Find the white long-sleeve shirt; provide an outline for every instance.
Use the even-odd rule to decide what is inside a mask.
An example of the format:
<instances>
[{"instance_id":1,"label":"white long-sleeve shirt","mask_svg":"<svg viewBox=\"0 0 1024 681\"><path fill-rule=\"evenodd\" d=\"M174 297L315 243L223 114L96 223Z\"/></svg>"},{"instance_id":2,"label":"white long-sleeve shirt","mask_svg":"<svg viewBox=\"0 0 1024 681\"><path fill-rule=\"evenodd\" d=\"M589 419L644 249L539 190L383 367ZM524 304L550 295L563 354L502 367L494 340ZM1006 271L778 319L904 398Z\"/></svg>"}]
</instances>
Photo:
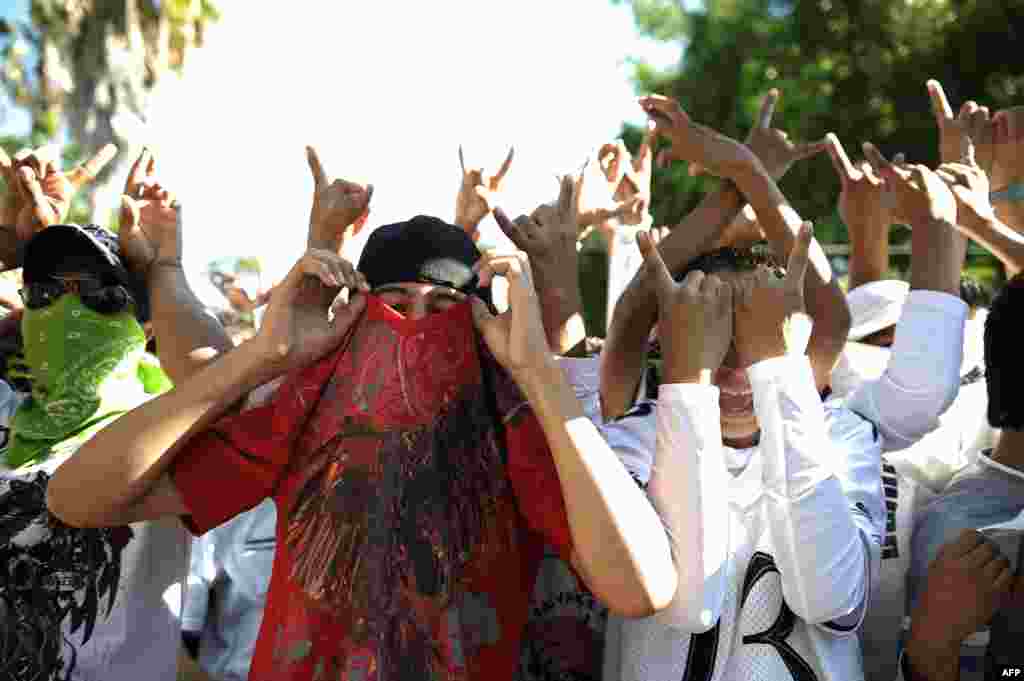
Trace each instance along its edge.
<instances>
[{"instance_id":1,"label":"white long-sleeve shirt","mask_svg":"<svg viewBox=\"0 0 1024 681\"><path fill-rule=\"evenodd\" d=\"M873 564L877 565L884 512L879 475L881 448L870 424L846 409L823 410L806 357L784 357L763 362L750 369L756 411L762 426L762 444L749 450L730 450L721 445L717 388L697 385L662 385L657 403L643 401L623 417L602 426L606 439L635 478L646 484L672 539L680 582L672 606L655 616L634 620L611 618L606 649L605 679L803 679L811 669L818 679L856 679L861 677L856 628L865 608Z\"/></svg>"}]
</instances>

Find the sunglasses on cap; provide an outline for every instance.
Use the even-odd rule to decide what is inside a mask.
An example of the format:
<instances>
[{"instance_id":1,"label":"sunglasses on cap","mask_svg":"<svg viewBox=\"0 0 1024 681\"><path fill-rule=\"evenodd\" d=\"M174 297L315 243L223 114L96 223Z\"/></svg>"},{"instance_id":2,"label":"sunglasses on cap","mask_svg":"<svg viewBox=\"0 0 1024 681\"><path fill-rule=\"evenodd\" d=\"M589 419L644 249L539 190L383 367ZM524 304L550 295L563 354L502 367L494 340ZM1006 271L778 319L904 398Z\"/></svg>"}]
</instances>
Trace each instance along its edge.
<instances>
[{"instance_id":1,"label":"sunglasses on cap","mask_svg":"<svg viewBox=\"0 0 1024 681\"><path fill-rule=\"evenodd\" d=\"M88 279L77 279L75 280L54 280L29 284L19 291L26 308L33 310L44 308L50 305L67 292L77 293L84 306L101 314L115 314L123 311L134 301L127 289L121 285L111 285Z\"/></svg>"}]
</instances>

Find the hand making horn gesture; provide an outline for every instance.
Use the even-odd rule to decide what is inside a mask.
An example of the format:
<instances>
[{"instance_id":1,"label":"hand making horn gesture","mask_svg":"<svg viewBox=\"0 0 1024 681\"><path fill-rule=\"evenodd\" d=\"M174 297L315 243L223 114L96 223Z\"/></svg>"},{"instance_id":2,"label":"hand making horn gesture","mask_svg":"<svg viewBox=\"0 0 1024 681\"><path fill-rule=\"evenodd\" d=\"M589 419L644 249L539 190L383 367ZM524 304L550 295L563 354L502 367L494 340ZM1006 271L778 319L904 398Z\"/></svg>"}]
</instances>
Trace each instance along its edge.
<instances>
[{"instance_id":1,"label":"hand making horn gesture","mask_svg":"<svg viewBox=\"0 0 1024 681\"><path fill-rule=\"evenodd\" d=\"M306 146L307 159L314 181L314 192L309 222L308 247L338 254L347 240L357 235L365 225L369 214L369 206L374 189L372 184L362 184L341 179L330 181L314 148Z\"/></svg>"},{"instance_id":2,"label":"hand making horn gesture","mask_svg":"<svg viewBox=\"0 0 1024 681\"><path fill-rule=\"evenodd\" d=\"M63 222L67 219L73 197L95 178L116 154L116 145L107 144L87 161L66 173L60 170L56 148L50 147L33 152L21 152L13 162L6 154L0 151L0 170L8 183L8 187L18 193L20 204L15 221L16 232L20 240L27 240L35 233L50 225Z\"/></svg>"},{"instance_id":3,"label":"hand making horn gesture","mask_svg":"<svg viewBox=\"0 0 1024 681\"><path fill-rule=\"evenodd\" d=\"M674 281L657 248L657 239L654 232L639 232L637 236L638 246L644 258L642 276L647 278L658 299L658 332L664 360L664 383L709 382L711 376L721 365L731 345L733 336L733 291L731 285L714 275L706 275L700 271L692 271L680 282Z\"/></svg>"},{"instance_id":4,"label":"hand making horn gesture","mask_svg":"<svg viewBox=\"0 0 1024 681\"><path fill-rule=\"evenodd\" d=\"M181 232L182 218L181 207L170 192L159 182L156 173L156 161L152 152L145 147L133 165L126 180L121 203L119 240L131 268L141 275L146 275L157 260L170 264L181 263Z\"/></svg>"},{"instance_id":5,"label":"hand making horn gesture","mask_svg":"<svg viewBox=\"0 0 1024 681\"><path fill-rule=\"evenodd\" d=\"M753 152L744 145L705 126L693 122L676 100L659 95L650 95L638 99L639 103L655 125L656 134L670 140L670 148L659 153L658 158L659 165L672 160L691 161L691 174L701 171L728 178L750 166L754 156Z\"/></svg>"},{"instance_id":6,"label":"hand making horn gesture","mask_svg":"<svg viewBox=\"0 0 1024 681\"><path fill-rule=\"evenodd\" d=\"M979 105L974 101L968 101L963 104L958 115L954 116L952 109L942 86L937 80L928 80L927 86L931 100L933 112L940 135L940 157L942 163L961 162L964 157L964 151L968 138L973 142L976 161L979 167L987 173L991 172L994 159L996 126L992 122L989 109Z\"/></svg>"},{"instance_id":7,"label":"hand making horn gesture","mask_svg":"<svg viewBox=\"0 0 1024 681\"><path fill-rule=\"evenodd\" d=\"M735 282L734 309L735 345L740 367L748 367L760 361L789 354L804 354L812 332L812 321L805 309L804 296L804 281L809 259L809 250L813 235L811 222L804 222L790 255L785 275L782 279L771 268L763 267Z\"/></svg>"},{"instance_id":8,"label":"hand making horn gesture","mask_svg":"<svg viewBox=\"0 0 1024 681\"><path fill-rule=\"evenodd\" d=\"M892 162L885 158L875 146L866 141L863 146L865 154L872 166L885 183L885 187L891 198L895 220L914 227L940 222L953 226L957 221L957 207L955 197L940 177L924 165L911 165L897 161Z\"/></svg>"},{"instance_id":9,"label":"hand making horn gesture","mask_svg":"<svg viewBox=\"0 0 1024 681\"><path fill-rule=\"evenodd\" d=\"M514 147L510 147L507 157L495 175L485 175L483 168L466 168L462 146L459 145L459 159L462 172L462 181L456 201L455 224L461 226L476 240L479 236L478 227L483 218L495 208L503 185L503 181L511 166L514 156Z\"/></svg>"},{"instance_id":10,"label":"hand making horn gesture","mask_svg":"<svg viewBox=\"0 0 1024 681\"><path fill-rule=\"evenodd\" d=\"M786 132L772 127L772 121L780 96L779 90L771 89L763 99L757 123L751 130L746 141L747 146L754 152L772 178L778 181L785 175L795 162L809 158L820 153L827 148L827 140L805 143L793 143Z\"/></svg>"}]
</instances>

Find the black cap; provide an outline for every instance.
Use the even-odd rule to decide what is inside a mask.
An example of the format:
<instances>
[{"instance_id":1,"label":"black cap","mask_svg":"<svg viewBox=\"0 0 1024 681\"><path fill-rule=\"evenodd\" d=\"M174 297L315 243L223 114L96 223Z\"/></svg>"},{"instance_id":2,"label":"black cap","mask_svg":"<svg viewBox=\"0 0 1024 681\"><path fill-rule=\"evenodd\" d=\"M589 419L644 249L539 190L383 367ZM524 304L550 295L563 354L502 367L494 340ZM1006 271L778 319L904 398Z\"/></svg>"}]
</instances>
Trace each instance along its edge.
<instances>
[{"instance_id":1,"label":"black cap","mask_svg":"<svg viewBox=\"0 0 1024 681\"><path fill-rule=\"evenodd\" d=\"M387 284L407 282L417 282L440 285L477 295L489 301L489 290L477 288L473 267L481 253L464 229L430 216L421 215L404 222L381 226L372 232L366 243L359 261L358 270L364 274L371 289Z\"/></svg>"},{"instance_id":2,"label":"black cap","mask_svg":"<svg viewBox=\"0 0 1024 681\"><path fill-rule=\"evenodd\" d=\"M119 243L116 235L97 225L82 226L70 224L59 224L47 227L32 237L25 247L23 262L23 279L26 284L45 282L62 272L81 272L97 275L105 282L121 284L130 292L136 304L136 316L143 322L149 317L148 295L145 282L127 270L119 253Z\"/></svg>"}]
</instances>

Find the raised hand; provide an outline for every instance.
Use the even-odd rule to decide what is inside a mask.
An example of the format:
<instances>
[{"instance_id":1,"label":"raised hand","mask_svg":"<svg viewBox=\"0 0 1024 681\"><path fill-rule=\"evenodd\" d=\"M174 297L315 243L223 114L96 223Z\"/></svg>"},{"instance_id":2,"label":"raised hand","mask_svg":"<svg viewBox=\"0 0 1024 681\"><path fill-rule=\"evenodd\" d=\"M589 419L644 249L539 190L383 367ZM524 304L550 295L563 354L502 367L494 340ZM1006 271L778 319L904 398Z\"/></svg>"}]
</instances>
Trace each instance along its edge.
<instances>
[{"instance_id":1,"label":"raised hand","mask_svg":"<svg viewBox=\"0 0 1024 681\"><path fill-rule=\"evenodd\" d=\"M324 356L340 344L365 307L366 282L350 263L335 253L320 249L310 249L299 260L281 283L274 287L261 327L255 339L264 349L277 374L283 374L306 365ZM324 290L335 302L332 320L322 302L325 297ZM343 287L348 289L348 299L342 299L337 296Z\"/></svg>"},{"instance_id":2,"label":"raised hand","mask_svg":"<svg viewBox=\"0 0 1024 681\"><path fill-rule=\"evenodd\" d=\"M826 140L808 143L793 143L786 132L772 127L772 120L780 95L778 89L771 89L764 97L757 124L752 128L745 143L754 152L770 176L777 181L781 179L795 162L808 158L826 150Z\"/></svg>"},{"instance_id":3,"label":"raised hand","mask_svg":"<svg viewBox=\"0 0 1024 681\"><path fill-rule=\"evenodd\" d=\"M117 147L109 143L87 161L66 173L60 170L56 148L51 147L36 151L19 153L13 164L5 154L0 159L0 165L9 182L13 175L21 198L21 207L14 224L19 239L27 240L35 233L52 224L57 224L66 221L74 197L84 186L93 181L110 160L116 155Z\"/></svg>"},{"instance_id":4,"label":"raised hand","mask_svg":"<svg viewBox=\"0 0 1024 681\"><path fill-rule=\"evenodd\" d=\"M650 194L633 190L634 183L643 182L641 175L635 172L622 174L608 162L607 169L589 159L584 165L576 181L575 193L576 197L576 222L578 229L578 239L585 238L593 227L607 228L614 221L620 224L641 225L647 215ZM620 167L633 164L628 151L624 146L614 152ZM604 158L609 159L607 151L609 144L601 149L605 151Z\"/></svg>"},{"instance_id":5,"label":"raised hand","mask_svg":"<svg viewBox=\"0 0 1024 681\"><path fill-rule=\"evenodd\" d=\"M870 143L864 143L864 152L872 166L882 179L893 203L893 215L896 221L907 224L912 227L923 226L938 222L955 225L957 221L957 206L955 197L940 177L925 166L891 162L883 156L879 150Z\"/></svg>"},{"instance_id":6,"label":"raised hand","mask_svg":"<svg viewBox=\"0 0 1024 681\"><path fill-rule=\"evenodd\" d=\"M475 240L479 238L478 227L483 218L497 206L504 179L510 168L514 157L514 148L510 147L507 157L495 175L485 175L483 168L474 168L467 170L464 159L463 150L460 144L459 151L459 159L462 172L462 181L456 201L455 223L465 229Z\"/></svg>"},{"instance_id":7,"label":"raised hand","mask_svg":"<svg viewBox=\"0 0 1024 681\"><path fill-rule=\"evenodd\" d=\"M735 345L740 367L745 368L764 360L789 354L803 354L806 350L812 328L812 321L806 311L804 301L804 279L808 265L810 244L813 236L811 223L805 221L791 251L784 279L767 268L761 268L735 283L734 310Z\"/></svg>"},{"instance_id":8,"label":"raised hand","mask_svg":"<svg viewBox=\"0 0 1024 681\"><path fill-rule=\"evenodd\" d=\"M180 263L182 252L181 240L182 212L174 197L157 179L155 158L150 150L144 148L133 165L126 180L121 202L119 241L131 269L144 276L149 272L152 265L158 260L171 263Z\"/></svg>"},{"instance_id":9,"label":"raised hand","mask_svg":"<svg viewBox=\"0 0 1024 681\"><path fill-rule=\"evenodd\" d=\"M888 239L888 231L894 220L890 201L886 196L884 183L868 162L864 161L857 167L852 163L838 138L830 133L826 139L828 152L841 183L841 192L839 200L839 214L851 233L851 238L860 240L877 239Z\"/></svg>"},{"instance_id":10,"label":"raised hand","mask_svg":"<svg viewBox=\"0 0 1024 681\"><path fill-rule=\"evenodd\" d=\"M1024 106L1019 106L997 112L992 119L995 130L994 137L993 161L989 174L993 191L1005 190L1010 184L1024 182Z\"/></svg>"},{"instance_id":11,"label":"raised hand","mask_svg":"<svg viewBox=\"0 0 1024 681\"><path fill-rule=\"evenodd\" d=\"M489 286L495 276L504 276L508 282L508 310L498 315L492 314L484 302L475 296L472 301L474 321L490 350L497 360L521 385L530 370L543 366L549 360L550 352L543 324L541 311L528 256L522 251L510 254L491 252L485 253L474 267L478 274L481 287Z\"/></svg>"},{"instance_id":12,"label":"raised hand","mask_svg":"<svg viewBox=\"0 0 1024 681\"><path fill-rule=\"evenodd\" d=\"M941 84L935 80L928 80L927 86L940 136L940 158L942 163L962 162L968 139L974 142L977 164L987 173L991 172L994 159L995 127L992 122L988 107L979 106L975 101L968 101L963 104L958 115L954 117L952 109Z\"/></svg>"},{"instance_id":13,"label":"raised hand","mask_svg":"<svg viewBox=\"0 0 1024 681\"><path fill-rule=\"evenodd\" d=\"M674 160L690 161L697 164L697 168L691 167L691 173L706 171L716 176L730 178L745 171L758 162L752 151L744 145L705 126L693 122L680 106L676 100L658 95L650 95L639 99L640 105L655 124L656 133L668 139L672 146L659 154L659 164Z\"/></svg>"},{"instance_id":14,"label":"raised hand","mask_svg":"<svg viewBox=\"0 0 1024 681\"><path fill-rule=\"evenodd\" d=\"M543 324L553 351L560 355L567 352L584 337L581 312L582 306L579 289L578 268L575 180L570 175L561 179L557 203L540 205L529 217L521 216L512 222L499 207L494 212L496 222L516 247L528 255L536 281L536 286L542 311ZM574 327L568 323L575 318Z\"/></svg>"},{"instance_id":15,"label":"raised hand","mask_svg":"<svg viewBox=\"0 0 1024 681\"><path fill-rule=\"evenodd\" d=\"M657 249L657 239L649 232L639 232L637 242L644 259L641 276L647 278L658 299L659 313L658 333L662 350L664 383L709 382L713 372L720 367L732 343L733 331L733 308L732 287L716 276L693 270L680 284L674 281Z\"/></svg>"},{"instance_id":16,"label":"raised hand","mask_svg":"<svg viewBox=\"0 0 1024 681\"><path fill-rule=\"evenodd\" d=\"M370 202L373 192L373 184L364 184L338 179L330 181L314 148L309 145L306 149L308 162L314 181L314 192L309 223L308 248L327 250L338 255L346 241L359 234L368 219Z\"/></svg>"},{"instance_id":17,"label":"raised hand","mask_svg":"<svg viewBox=\"0 0 1024 681\"><path fill-rule=\"evenodd\" d=\"M958 223L962 226L969 228L991 221L996 217L990 198L990 186L988 176L977 164L974 154L971 150L964 161L960 163L945 163L936 170L936 175L946 183L958 201Z\"/></svg>"}]
</instances>

